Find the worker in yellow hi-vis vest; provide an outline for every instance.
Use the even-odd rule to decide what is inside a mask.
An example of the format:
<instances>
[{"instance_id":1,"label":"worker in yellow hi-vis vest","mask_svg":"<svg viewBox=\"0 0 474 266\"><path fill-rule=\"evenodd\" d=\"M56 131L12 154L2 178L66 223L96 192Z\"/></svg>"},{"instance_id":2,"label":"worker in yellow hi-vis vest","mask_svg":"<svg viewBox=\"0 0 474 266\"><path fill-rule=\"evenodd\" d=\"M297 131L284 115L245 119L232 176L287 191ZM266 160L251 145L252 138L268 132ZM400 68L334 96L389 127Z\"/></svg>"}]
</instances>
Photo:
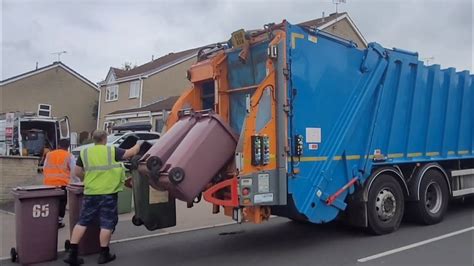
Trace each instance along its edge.
<instances>
[{"instance_id":1,"label":"worker in yellow hi-vis vest","mask_svg":"<svg viewBox=\"0 0 474 266\"><path fill-rule=\"evenodd\" d=\"M98 215L100 222L100 240L101 250L98 261L100 265L111 261L115 259L115 255L110 253L109 248L109 244L112 233L118 221L117 204L117 193L123 189L123 185L125 178L125 172L123 166L119 161L130 158L137 154L140 149L140 142L131 148L126 150L106 145L107 141L107 132L99 130L93 133L94 146L82 150L80 156L76 162L75 173L79 178L83 178L84 186L84 196L82 208L78 222L74 227L70 240L71 244L68 256L64 261L71 265L78 265L82 263L82 260L78 258L78 245L87 228Z\"/></svg>"}]
</instances>

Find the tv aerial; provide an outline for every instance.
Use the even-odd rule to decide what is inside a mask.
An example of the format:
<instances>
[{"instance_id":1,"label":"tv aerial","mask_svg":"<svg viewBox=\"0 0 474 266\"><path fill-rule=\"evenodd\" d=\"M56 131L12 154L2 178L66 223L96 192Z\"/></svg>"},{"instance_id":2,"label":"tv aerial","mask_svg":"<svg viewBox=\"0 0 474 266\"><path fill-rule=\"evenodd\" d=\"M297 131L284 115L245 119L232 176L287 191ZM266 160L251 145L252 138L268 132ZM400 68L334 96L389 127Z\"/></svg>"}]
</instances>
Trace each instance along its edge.
<instances>
[{"instance_id":1,"label":"tv aerial","mask_svg":"<svg viewBox=\"0 0 474 266\"><path fill-rule=\"evenodd\" d=\"M338 12L338 5L341 4L345 4L346 2L346 0L332 0L332 1L336 8L336 15Z\"/></svg>"},{"instance_id":2,"label":"tv aerial","mask_svg":"<svg viewBox=\"0 0 474 266\"><path fill-rule=\"evenodd\" d=\"M58 60L56 61L60 62L60 58L62 54L66 54L68 52L66 51L60 51L58 52L54 52L50 54L55 55L57 55Z\"/></svg>"}]
</instances>

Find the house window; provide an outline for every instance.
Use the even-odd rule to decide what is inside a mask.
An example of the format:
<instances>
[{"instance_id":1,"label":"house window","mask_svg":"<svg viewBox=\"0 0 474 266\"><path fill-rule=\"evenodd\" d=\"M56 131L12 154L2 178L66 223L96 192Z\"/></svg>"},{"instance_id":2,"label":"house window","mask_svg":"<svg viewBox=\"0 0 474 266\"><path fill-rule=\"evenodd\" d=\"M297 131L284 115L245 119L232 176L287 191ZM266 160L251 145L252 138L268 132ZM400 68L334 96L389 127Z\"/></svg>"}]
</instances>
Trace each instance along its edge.
<instances>
[{"instance_id":1,"label":"house window","mask_svg":"<svg viewBox=\"0 0 474 266\"><path fill-rule=\"evenodd\" d=\"M162 132L164 126L164 122L162 118L161 117L156 119L155 120L155 131L158 132Z\"/></svg>"},{"instance_id":2,"label":"house window","mask_svg":"<svg viewBox=\"0 0 474 266\"><path fill-rule=\"evenodd\" d=\"M104 122L104 129L109 135L112 131L112 127L114 126L114 122L112 121L106 121L108 122Z\"/></svg>"},{"instance_id":3,"label":"house window","mask_svg":"<svg viewBox=\"0 0 474 266\"><path fill-rule=\"evenodd\" d=\"M118 99L118 89L119 89L118 85L114 85L110 86L107 86L106 89L106 102L109 101L114 101Z\"/></svg>"},{"instance_id":4,"label":"house window","mask_svg":"<svg viewBox=\"0 0 474 266\"><path fill-rule=\"evenodd\" d=\"M138 80L139 81L134 81L130 83L130 87L129 98L137 98L139 97L140 89L140 81Z\"/></svg>"}]
</instances>

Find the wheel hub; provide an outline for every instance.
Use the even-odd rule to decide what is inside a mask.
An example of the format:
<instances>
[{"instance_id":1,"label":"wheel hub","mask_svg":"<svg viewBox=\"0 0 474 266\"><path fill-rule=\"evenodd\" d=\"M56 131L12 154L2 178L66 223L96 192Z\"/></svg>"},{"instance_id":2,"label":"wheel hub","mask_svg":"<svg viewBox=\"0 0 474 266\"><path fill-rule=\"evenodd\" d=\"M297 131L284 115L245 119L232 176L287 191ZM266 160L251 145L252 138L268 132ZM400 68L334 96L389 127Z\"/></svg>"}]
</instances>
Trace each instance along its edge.
<instances>
[{"instance_id":1,"label":"wheel hub","mask_svg":"<svg viewBox=\"0 0 474 266\"><path fill-rule=\"evenodd\" d=\"M395 214L397 206L395 197L393 193L389 190L387 189L382 189L378 194L376 198L375 205L376 211L379 218L383 221L387 221L391 219Z\"/></svg>"},{"instance_id":2,"label":"wheel hub","mask_svg":"<svg viewBox=\"0 0 474 266\"><path fill-rule=\"evenodd\" d=\"M441 189L438 183L432 182L426 186L425 197L424 201L425 203L426 208L429 212L434 214L438 212L440 210L442 203L442 196Z\"/></svg>"}]
</instances>

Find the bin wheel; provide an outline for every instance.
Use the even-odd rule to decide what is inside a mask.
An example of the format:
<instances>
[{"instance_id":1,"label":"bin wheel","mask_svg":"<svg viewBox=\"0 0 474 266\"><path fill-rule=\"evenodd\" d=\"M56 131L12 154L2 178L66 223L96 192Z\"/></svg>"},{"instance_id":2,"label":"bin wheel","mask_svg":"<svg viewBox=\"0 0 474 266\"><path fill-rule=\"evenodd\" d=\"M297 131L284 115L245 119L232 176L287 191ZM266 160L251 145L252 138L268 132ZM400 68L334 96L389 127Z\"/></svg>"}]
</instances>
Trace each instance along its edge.
<instances>
[{"instance_id":1,"label":"bin wheel","mask_svg":"<svg viewBox=\"0 0 474 266\"><path fill-rule=\"evenodd\" d=\"M65 240L64 247L65 251L69 251L71 245L70 240Z\"/></svg>"},{"instance_id":2,"label":"bin wheel","mask_svg":"<svg viewBox=\"0 0 474 266\"><path fill-rule=\"evenodd\" d=\"M185 173L183 169L178 167L174 167L176 168L172 168L169 173L169 178L170 182L176 185L180 183L184 180L185 176Z\"/></svg>"},{"instance_id":3,"label":"bin wheel","mask_svg":"<svg viewBox=\"0 0 474 266\"><path fill-rule=\"evenodd\" d=\"M158 171L162 168L163 164L163 163L159 157L155 156L150 156L152 157L149 157L146 163L148 170L153 171Z\"/></svg>"},{"instance_id":4,"label":"bin wheel","mask_svg":"<svg viewBox=\"0 0 474 266\"><path fill-rule=\"evenodd\" d=\"M134 226L139 226L143 225L143 221L134 215L132 218L132 224L136 225Z\"/></svg>"},{"instance_id":5,"label":"bin wheel","mask_svg":"<svg viewBox=\"0 0 474 266\"><path fill-rule=\"evenodd\" d=\"M11 248L10 253L11 258L11 262L16 262L18 258L18 254L15 248Z\"/></svg>"},{"instance_id":6,"label":"bin wheel","mask_svg":"<svg viewBox=\"0 0 474 266\"><path fill-rule=\"evenodd\" d=\"M141 156L139 155L135 155L135 157L134 155L130 161L131 163L131 170L135 170L138 169L140 158L141 160Z\"/></svg>"}]
</instances>

